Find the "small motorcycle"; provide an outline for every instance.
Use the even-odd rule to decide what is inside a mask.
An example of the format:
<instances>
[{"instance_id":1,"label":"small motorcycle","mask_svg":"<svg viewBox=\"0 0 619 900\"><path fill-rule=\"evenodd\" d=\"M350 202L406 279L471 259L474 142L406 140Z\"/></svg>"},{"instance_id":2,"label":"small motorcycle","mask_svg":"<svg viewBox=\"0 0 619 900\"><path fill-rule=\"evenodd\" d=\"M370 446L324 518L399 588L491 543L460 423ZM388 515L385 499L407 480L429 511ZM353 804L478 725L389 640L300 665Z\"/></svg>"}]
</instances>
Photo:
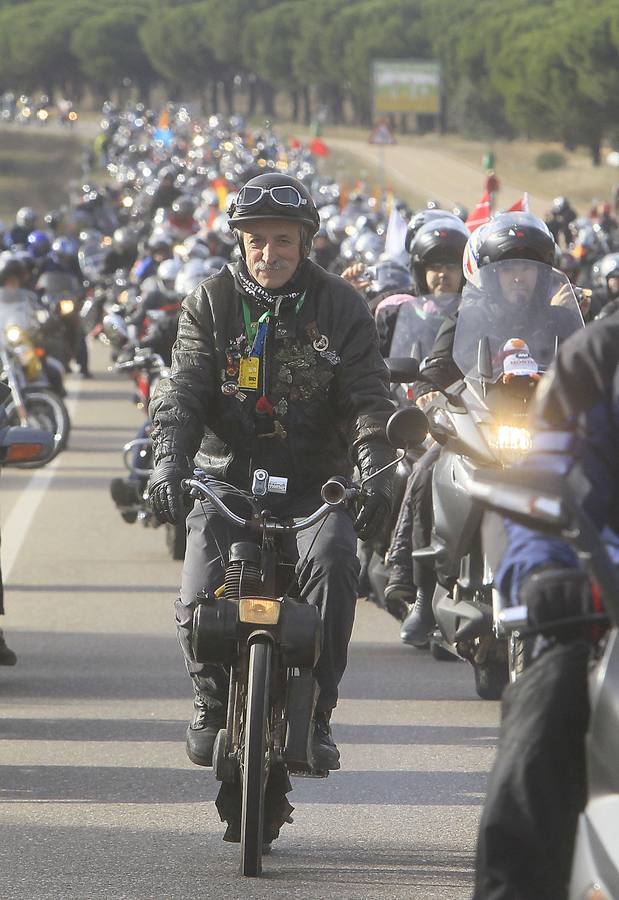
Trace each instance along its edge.
<instances>
[{"instance_id":1,"label":"small motorcycle","mask_svg":"<svg viewBox=\"0 0 619 900\"><path fill-rule=\"evenodd\" d=\"M67 446L71 424L68 411L62 398L52 389L50 381L42 361L45 357L45 352L34 344L27 331L15 325L7 327L0 348L0 361L2 368L0 379L10 388L11 398L7 403L6 408L9 424L25 427L36 427L48 432L52 435L54 447L52 458ZM34 467L40 463L34 461L23 462L23 467Z\"/></svg>"},{"instance_id":2,"label":"small motorcycle","mask_svg":"<svg viewBox=\"0 0 619 900\"><path fill-rule=\"evenodd\" d=\"M619 778L619 579L617 571L595 526L573 497L566 480L547 471L523 470L504 473L478 473L470 481L471 496L485 507L501 513L528 527L549 532L571 544L583 565L598 587L606 615L594 614L579 621L600 624L600 620L610 623L610 629L600 640L597 650L597 661L590 678L589 687L591 710L587 741L588 803L580 816L575 846L569 894L570 900L593 898L608 900L619 896ZM504 607L499 616L499 626L505 633L535 634L529 627L527 607Z\"/></svg>"},{"instance_id":3,"label":"small motorcycle","mask_svg":"<svg viewBox=\"0 0 619 900\"><path fill-rule=\"evenodd\" d=\"M341 478L332 478L322 487L323 504L308 517L295 521L277 519L265 510L269 491L281 492L280 479L272 479L264 469L255 470L250 495L197 470L182 486L195 499L208 502L229 522L246 530L247 539L231 544L224 582L216 591L198 594L192 633L194 658L199 662L219 663L229 667L230 683L226 726L218 733L213 754L214 777L222 784L216 803L222 820L228 823L225 840L241 843L241 874L254 877L261 874L263 849L279 836L280 826L289 821L292 808L285 797L291 787L287 776L327 777L328 771L315 770L311 753L312 721L317 691L313 671L320 655L321 621L319 609L302 601L295 593L294 562L284 557L277 538L312 527L339 505L358 497L368 479L358 485ZM427 431L424 415L414 408L394 413L387 426L387 435L393 446L404 447L424 441ZM245 517L230 510L220 495L222 488L240 498L247 511Z\"/></svg>"},{"instance_id":4,"label":"small motorcycle","mask_svg":"<svg viewBox=\"0 0 619 900\"><path fill-rule=\"evenodd\" d=\"M148 500L148 481L153 469L152 442L150 438L150 423L147 419L134 439L123 446L123 463L128 473L128 478L114 478L110 486L111 495L124 521L131 524L139 522L145 527L160 528L161 524L155 516ZM116 360L114 371L128 373L136 385L135 402L139 409L147 410L149 401L161 377L167 377L169 371L162 357L148 348L134 347L130 359ZM186 545L186 530L184 520L174 524L165 524L166 545L173 560L184 560ZM112 314L105 317L106 334L111 343L115 342L117 347L127 332L122 317Z\"/></svg>"}]
</instances>

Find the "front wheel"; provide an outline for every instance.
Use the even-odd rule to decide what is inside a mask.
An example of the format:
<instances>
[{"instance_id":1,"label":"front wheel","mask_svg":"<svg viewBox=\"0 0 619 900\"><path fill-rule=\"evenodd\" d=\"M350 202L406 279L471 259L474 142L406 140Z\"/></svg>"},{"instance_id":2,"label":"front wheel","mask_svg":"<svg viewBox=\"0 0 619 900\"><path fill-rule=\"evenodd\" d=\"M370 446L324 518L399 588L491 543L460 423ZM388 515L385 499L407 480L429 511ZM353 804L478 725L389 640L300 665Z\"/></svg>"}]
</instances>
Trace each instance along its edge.
<instances>
[{"instance_id":1,"label":"front wheel","mask_svg":"<svg viewBox=\"0 0 619 900\"><path fill-rule=\"evenodd\" d=\"M263 834L265 794L268 766L267 727L268 721L272 648L269 639L255 641L250 645L248 683L242 775L241 844L241 875L250 876L260 876L262 869Z\"/></svg>"},{"instance_id":2,"label":"front wheel","mask_svg":"<svg viewBox=\"0 0 619 900\"><path fill-rule=\"evenodd\" d=\"M504 689L507 685L508 681L508 671L506 663L502 660L490 659L482 663L474 663L475 685L478 696L482 699L487 700L500 700Z\"/></svg>"}]
</instances>

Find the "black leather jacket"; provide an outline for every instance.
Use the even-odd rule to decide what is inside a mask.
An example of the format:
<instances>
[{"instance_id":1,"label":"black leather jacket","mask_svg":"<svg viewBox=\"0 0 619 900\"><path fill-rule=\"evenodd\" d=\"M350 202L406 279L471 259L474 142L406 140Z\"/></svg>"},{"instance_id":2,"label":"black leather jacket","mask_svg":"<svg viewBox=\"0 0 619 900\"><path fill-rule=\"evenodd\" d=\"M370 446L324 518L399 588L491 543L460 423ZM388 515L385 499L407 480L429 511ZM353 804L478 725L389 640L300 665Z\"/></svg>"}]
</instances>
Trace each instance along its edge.
<instances>
[{"instance_id":1,"label":"black leather jacket","mask_svg":"<svg viewBox=\"0 0 619 900\"><path fill-rule=\"evenodd\" d=\"M228 266L209 278L183 301L170 378L161 381L151 404L155 462L172 454L194 458L198 466L240 487L248 488L252 470L265 467L271 475L289 478L288 496L302 496L315 490L332 474L350 475L355 462L366 472L382 465L393 456L385 437L385 423L393 411L386 367L380 355L375 324L361 296L348 283L309 262L309 278L304 303L297 313L294 304L280 307L279 319L270 321L262 359L258 389L225 394L221 386L238 380L233 359L235 348L247 354L242 298ZM273 412L256 413L256 402L264 394ZM313 347L317 335L328 337L328 350L320 352ZM253 322L265 310L247 297Z\"/></svg>"}]
</instances>

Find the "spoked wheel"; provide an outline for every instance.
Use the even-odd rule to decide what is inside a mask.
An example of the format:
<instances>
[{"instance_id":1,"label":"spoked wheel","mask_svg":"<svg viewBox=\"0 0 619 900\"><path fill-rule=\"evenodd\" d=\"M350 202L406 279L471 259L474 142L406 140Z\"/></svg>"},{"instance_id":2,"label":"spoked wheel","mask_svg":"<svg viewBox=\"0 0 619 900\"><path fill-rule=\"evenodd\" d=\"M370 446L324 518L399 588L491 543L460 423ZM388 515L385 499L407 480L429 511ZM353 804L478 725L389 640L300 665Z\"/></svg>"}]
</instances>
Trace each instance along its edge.
<instances>
[{"instance_id":1,"label":"spoked wheel","mask_svg":"<svg viewBox=\"0 0 619 900\"><path fill-rule=\"evenodd\" d=\"M265 794L268 767L267 750L267 726L268 720L272 647L269 639L251 643L249 658L248 691L242 777L241 843L241 874L248 876L259 876L262 870L263 834Z\"/></svg>"},{"instance_id":2,"label":"spoked wheel","mask_svg":"<svg viewBox=\"0 0 619 900\"><path fill-rule=\"evenodd\" d=\"M31 389L24 392L24 402L29 426L39 428L52 434L54 438L54 448L52 454L43 462L22 463L19 467L24 468L34 468L43 465L51 460L67 446L70 429L70 418L64 402L52 392L44 388L39 389ZM8 412L10 425L21 425L20 420L13 404L9 404Z\"/></svg>"}]
</instances>

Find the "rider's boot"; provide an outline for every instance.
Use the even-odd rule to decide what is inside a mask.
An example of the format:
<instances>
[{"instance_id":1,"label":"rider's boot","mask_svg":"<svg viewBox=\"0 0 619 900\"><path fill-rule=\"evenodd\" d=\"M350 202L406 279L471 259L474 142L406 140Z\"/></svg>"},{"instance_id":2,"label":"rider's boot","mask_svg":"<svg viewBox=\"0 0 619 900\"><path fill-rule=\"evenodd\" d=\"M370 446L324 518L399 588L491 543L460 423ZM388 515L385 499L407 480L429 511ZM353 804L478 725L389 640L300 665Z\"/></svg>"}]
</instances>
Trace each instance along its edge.
<instances>
[{"instance_id":1,"label":"rider's boot","mask_svg":"<svg viewBox=\"0 0 619 900\"><path fill-rule=\"evenodd\" d=\"M397 564L391 567L389 577L384 590L385 604L389 612L401 622L405 619L415 601L415 589L411 568Z\"/></svg>"},{"instance_id":2,"label":"rider's boot","mask_svg":"<svg viewBox=\"0 0 619 900\"><path fill-rule=\"evenodd\" d=\"M340 754L331 732L330 723L330 712L322 712L316 711L314 715L314 727L312 741L312 755L314 768L317 770L338 770L340 767Z\"/></svg>"},{"instance_id":3,"label":"rider's boot","mask_svg":"<svg viewBox=\"0 0 619 900\"><path fill-rule=\"evenodd\" d=\"M415 646L422 646L426 644L429 633L434 629L435 621L432 606L432 602L435 583L434 574L419 579L422 583L418 588L414 605L402 624L400 635L402 642Z\"/></svg>"},{"instance_id":4,"label":"rider's boot","mask_svg":"<svg viewBox=\"0 0 619 900\"><path fill-rule=\"evenodd\" d=\"M3 632L0 628L0 666L12 666L16 664L17 660L16 654L8 647L4 638Z\"/></svg>"},{"instance_id":5,"label":"rider's boot","mask_svg":"<svg viewBox=\"0 0 619 900\"><path fill-rule=\"evenodd\" d=\"M196 679L192 679L194 683L194 716L187 729L186 738L186 751L189 758L194 764L208 767L212 766L213 748L218 732L226 726L226 708L219 702L215 701L202 691Z\"/></svg>"}]
</instances>

